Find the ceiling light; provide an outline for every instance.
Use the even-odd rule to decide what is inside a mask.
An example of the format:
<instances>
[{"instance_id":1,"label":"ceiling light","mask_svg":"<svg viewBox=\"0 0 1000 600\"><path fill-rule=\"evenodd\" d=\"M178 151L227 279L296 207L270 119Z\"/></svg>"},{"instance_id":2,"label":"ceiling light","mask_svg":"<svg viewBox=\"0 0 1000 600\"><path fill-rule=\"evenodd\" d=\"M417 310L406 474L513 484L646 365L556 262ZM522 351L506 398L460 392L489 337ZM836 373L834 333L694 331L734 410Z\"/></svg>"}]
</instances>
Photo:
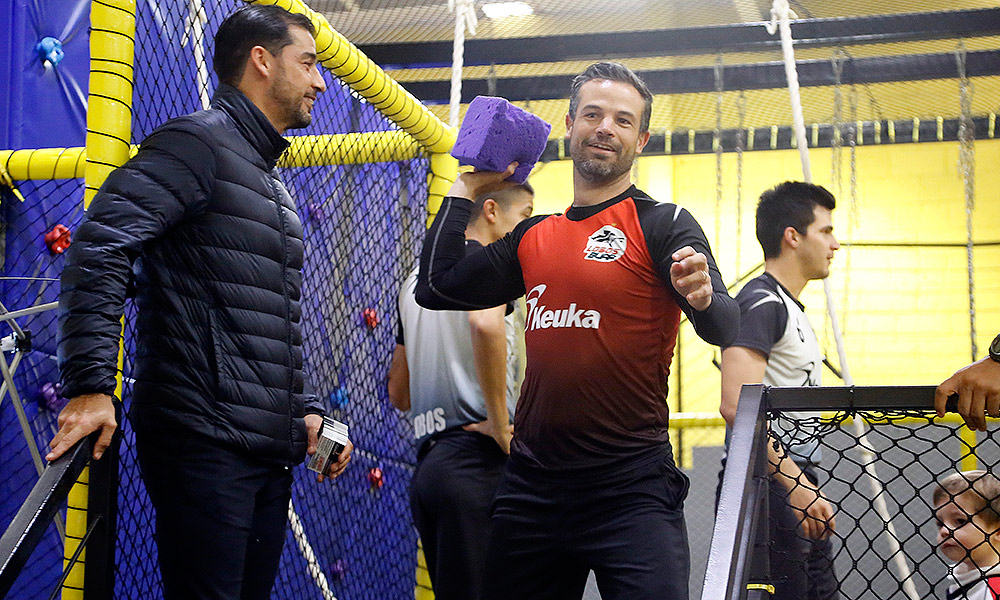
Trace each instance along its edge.
<instances>
[{"instance_id":1,"label":"ceiling light","mask_svg":"<svg viewBox=\"0 0 1000 600\"><path fill-rule=\"evenodd\" d=\"M526 16L534 13L533 8L525 2L519 1L509 1L505 2L494 2L483 4L481 7L487 18L498 19L515 16Z\"/></svg>"}]
</instances>

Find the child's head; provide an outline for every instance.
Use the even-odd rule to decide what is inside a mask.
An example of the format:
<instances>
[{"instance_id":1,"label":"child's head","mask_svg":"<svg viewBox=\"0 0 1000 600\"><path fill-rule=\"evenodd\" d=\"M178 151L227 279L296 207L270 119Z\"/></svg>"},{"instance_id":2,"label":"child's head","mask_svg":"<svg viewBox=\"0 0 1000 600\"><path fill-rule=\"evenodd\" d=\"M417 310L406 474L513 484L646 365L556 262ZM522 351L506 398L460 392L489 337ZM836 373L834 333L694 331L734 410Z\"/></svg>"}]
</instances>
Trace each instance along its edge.
<instances>
[{"instance_id":1,"label":"child's head","mask_svg":"<svg viewBox=\"0 0 1000 600\"><path fill-rule=\"evenodd\" d=\"M954 473L942 479L934 490L933 501L937 526L937 541L940 552L948 559L972 568L985 569L1000 564L1000 480L991 473L981 470L974 470Z\"/></svg>"}]
</instances>

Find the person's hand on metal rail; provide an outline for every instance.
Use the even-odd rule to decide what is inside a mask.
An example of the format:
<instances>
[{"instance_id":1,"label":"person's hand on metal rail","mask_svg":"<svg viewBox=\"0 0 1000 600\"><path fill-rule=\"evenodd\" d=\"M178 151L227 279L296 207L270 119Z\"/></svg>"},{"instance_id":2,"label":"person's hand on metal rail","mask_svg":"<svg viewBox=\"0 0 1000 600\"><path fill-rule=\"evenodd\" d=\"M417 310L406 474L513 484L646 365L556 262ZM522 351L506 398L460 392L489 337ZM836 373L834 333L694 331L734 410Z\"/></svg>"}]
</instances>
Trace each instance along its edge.
<instances>
[{"instance_id":1,"label":"person's hand on metal rail","mask_svg":"<svg viewBox=\"0 0 1000 600\"><path fill-rule=\"evenodd\" d=\"M46 456L46 460L51 462L59 457L81 439L96 431L100 431L100 435L94 445L93 456L95 460L100 458L111 443L113 434L117 428L116 412L112 397L106 394L96 393L82 395L72 398L59 414L58 421L59 430L50 442L50 451Z\"/></svg>"},{"instance_id":2,"label":"person's hand on metal rail","mask_svg":"<svg viewBox=\"0 0 1000 600\"><path fill-rule=\"evenodd\" d=\"M943 417L950 409L949 396L958 396L955 411L960 414L970 429L986 431L986 415L993 417L1000 417L1000 334L991 345L988 356L959 370L937 387L935 394L935 408L939 417Z\"/></svg>"}]
</instances>

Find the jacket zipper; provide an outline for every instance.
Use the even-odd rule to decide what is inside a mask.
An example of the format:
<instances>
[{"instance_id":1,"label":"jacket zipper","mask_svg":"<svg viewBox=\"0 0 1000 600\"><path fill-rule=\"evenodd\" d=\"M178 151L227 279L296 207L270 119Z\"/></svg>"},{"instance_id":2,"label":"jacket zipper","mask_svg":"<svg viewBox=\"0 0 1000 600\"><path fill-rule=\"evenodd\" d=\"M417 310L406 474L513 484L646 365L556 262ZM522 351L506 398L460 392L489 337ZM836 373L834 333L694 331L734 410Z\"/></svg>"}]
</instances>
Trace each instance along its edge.
<instances>
[{"instance_id":1,"label":"jacket zipper","mask_svg":"<svg viewBox=\"0 0 1000 600\"><path fill-rule=\"evenodd\" d=\"M269 172L268 175L281 227L282 245L282 293L285 300L286 342L288 353L288 378L287 382L288 396L288 418L289 464L294 466L294 459L291 455L294 448L294 437L293 432L294 422L291 411L293 396L292 388L294 380L294 357L292 349L292 344L290 310L290 298L288 290L287 274L289 253L288 246L288 238L285 215L280 193L276 184L276 178Z\"/></svg>"}]
</instances>

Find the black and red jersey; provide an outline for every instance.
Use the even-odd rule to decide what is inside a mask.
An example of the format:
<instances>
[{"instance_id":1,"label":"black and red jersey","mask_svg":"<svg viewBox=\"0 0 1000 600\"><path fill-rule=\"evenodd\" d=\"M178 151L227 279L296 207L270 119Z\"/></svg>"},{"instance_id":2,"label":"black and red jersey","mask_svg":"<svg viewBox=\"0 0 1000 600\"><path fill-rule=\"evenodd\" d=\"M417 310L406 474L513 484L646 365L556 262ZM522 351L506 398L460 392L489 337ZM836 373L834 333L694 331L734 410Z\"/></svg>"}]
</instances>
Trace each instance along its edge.
<instances>
[{"instance_id":1,"label":"black and red jersey","mask_svg":"<svg viewBox=\"0 0 1000 600\"><path fill-rule=\"evenodd\" d=\"M472 204L467 200L447 197L425 241L417 294L418 302L432 309L467 309L494 306L526 294L526 373L515 415L513 455L526 464L566 473L606 468L668 444L667 378L682 310L688 314L700 336L712 344L726 344L738 333L740 309L727 293L701 227L687 211L673 204L657 203L633 186L615 198L594 206L570 208L564 215L533 216L481 253L463 258L464 231ZM694 312L668 281L672 253L688 245L707 256L715 294L710 308Z\"/></svg>"}]
</instances>

